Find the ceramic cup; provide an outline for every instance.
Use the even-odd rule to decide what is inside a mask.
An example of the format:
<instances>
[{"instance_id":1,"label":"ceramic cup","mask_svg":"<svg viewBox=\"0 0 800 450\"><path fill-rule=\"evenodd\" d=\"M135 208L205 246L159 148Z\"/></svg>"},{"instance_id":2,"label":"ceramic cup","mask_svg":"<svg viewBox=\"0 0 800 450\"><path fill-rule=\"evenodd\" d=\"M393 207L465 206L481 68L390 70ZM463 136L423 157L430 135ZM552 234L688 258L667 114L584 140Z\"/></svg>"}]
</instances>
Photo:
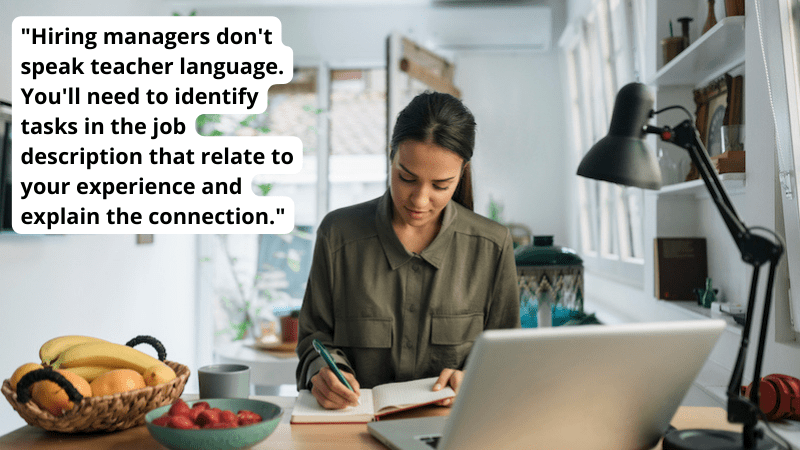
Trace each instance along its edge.
<instances>
[{"instance_id":1,"label":"ceramic cup","mask_svg":"<svg viewBox=\"0 0 800 450\"><path fill-rule=\"evenodd\" d=\"M739 151L744 150L744 125L723 125L720 130L721 136L721 146L723 152L732 151Z\"/></svg>"},{"instance_id":2,"label":"ceramic cup","mask_svg":"<svg viewBox=\"0 0 800 450\"><path fill-rule=\"evenodd\" d=\"M681 36L671 37L662 39L661 41L663 56L663 64L666 65L682 51L688 46L685 38Z\"/></svg>"},{"instance_id":3,"label":"ceramic cup","mask_svg":"<svg viewBox=\"0 0 800 450\"><path fill-rule=\"evenodd\" d=\"M214 364L198 368L199 394L201 398L248 398L250 393L250 369L248 366L239 364Z\"/></svg>"},{"instance_id":4,"label":"ceramic cup","mask_svg":"<svg viewBox=\"0 0 800 450\"><path fill-rule=\"evenodd\" d=\"M298 320L296 317L286 316L281 317L281 322L282 342L286 343L290 343L297 342L298 338Z\"/></svg>"}]
</instances>

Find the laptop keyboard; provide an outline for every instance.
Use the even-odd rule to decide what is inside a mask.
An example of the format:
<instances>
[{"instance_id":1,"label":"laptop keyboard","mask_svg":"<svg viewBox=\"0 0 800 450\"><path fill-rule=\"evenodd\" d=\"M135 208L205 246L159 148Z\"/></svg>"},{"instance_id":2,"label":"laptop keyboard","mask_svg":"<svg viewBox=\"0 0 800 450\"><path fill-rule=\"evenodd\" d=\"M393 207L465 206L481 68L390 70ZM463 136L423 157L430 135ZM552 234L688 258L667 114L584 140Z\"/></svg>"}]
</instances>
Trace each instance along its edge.
<instances>
[{"instance_id":1,"label":"laptop keyboard","mask_svg":"<svg viewBox=\"0 0 800 450\"><path fill-rule=\"evenodd\" d=\"M438 436L427 436L419 437L420 440L428 445L433 448L437 448L439 442L441 437L441 436L436 435Z\"/></svg>"}]
</instances>

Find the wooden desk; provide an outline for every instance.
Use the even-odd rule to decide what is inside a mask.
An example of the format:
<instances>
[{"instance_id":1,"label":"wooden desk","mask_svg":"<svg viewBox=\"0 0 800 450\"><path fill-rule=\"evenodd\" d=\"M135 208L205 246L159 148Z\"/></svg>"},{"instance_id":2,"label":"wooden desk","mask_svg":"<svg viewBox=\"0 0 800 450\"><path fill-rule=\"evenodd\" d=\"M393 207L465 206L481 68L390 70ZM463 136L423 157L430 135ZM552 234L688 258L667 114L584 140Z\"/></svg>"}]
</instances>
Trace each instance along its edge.
<instances>
[{"instance_id":1,"label":"wooden desk","mask_svg":"<svg viewBox=\"0 0 800 450\"><path fill-rule=\"evenodd\" d=\"M366 449L385 450L385 447L372 437L364 424L332 425L315 425L311 424L289 425L294 398L288 397L272 397L260 396L256 398L272 402L284 408L285 412L281 422L273 434L252 449L258 450L275 449ZM0 437L0 450L165 450L162 446L151 437L144 426L113 433L78 435L51 433L32 426L25 426ZM697 407L681 407L671 423L677 428L707 428L737 430L742 428L727 423L725 410L719 408ZM393 417L402 418L441 415L449 414L449 408L431 406L398 414ZM655 448L661 449L660 445Z\"/></svg>"}]
</instances>

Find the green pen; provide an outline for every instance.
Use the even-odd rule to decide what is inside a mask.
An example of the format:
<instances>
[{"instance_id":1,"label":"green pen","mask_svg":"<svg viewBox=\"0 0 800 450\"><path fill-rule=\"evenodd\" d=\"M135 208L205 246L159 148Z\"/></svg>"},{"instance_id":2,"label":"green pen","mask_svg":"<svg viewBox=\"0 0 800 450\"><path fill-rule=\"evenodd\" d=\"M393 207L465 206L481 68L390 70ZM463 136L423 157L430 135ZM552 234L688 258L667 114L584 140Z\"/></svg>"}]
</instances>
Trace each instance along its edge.
<instances>
[{"instance_id":1,"label":"green pen","mask_svg":"<svg viewBox=\"0 0 800 450\"><path fill-rule=\"evenodd\" d=\"M348 382L340 370L337 366L332 357L325 346L318 339L314 339L312 343L316 351L320 354L323 359L339 380L343 384L351 391L355 392L351 385Z\"/></svg>"}]
</instances>

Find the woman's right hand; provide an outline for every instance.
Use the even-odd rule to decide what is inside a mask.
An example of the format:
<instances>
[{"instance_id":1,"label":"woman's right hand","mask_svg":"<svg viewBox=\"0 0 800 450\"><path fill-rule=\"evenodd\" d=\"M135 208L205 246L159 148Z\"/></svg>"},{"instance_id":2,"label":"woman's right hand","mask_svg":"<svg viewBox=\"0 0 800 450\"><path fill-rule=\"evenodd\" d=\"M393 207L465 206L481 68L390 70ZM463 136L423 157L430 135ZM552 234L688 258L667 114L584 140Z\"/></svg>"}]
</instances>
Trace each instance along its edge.
<instances>
[{"instance_id":1,"label":"woman's right hand","mask_svg":"<svg viewBox=\"0 0 800 450\"><path fill-rule=\"evenodd\" d=\"M343 384L339 380L334 373L329 367L325 366L315 375L311 378L312 388L311 392L321 406L327 409L342 409L348 406L354 406L359 404L358 400L360 396L360 387L354 375L345 371L341 371L345 378L355 391L352 391Z\"/></svg>"}]
</instances>

